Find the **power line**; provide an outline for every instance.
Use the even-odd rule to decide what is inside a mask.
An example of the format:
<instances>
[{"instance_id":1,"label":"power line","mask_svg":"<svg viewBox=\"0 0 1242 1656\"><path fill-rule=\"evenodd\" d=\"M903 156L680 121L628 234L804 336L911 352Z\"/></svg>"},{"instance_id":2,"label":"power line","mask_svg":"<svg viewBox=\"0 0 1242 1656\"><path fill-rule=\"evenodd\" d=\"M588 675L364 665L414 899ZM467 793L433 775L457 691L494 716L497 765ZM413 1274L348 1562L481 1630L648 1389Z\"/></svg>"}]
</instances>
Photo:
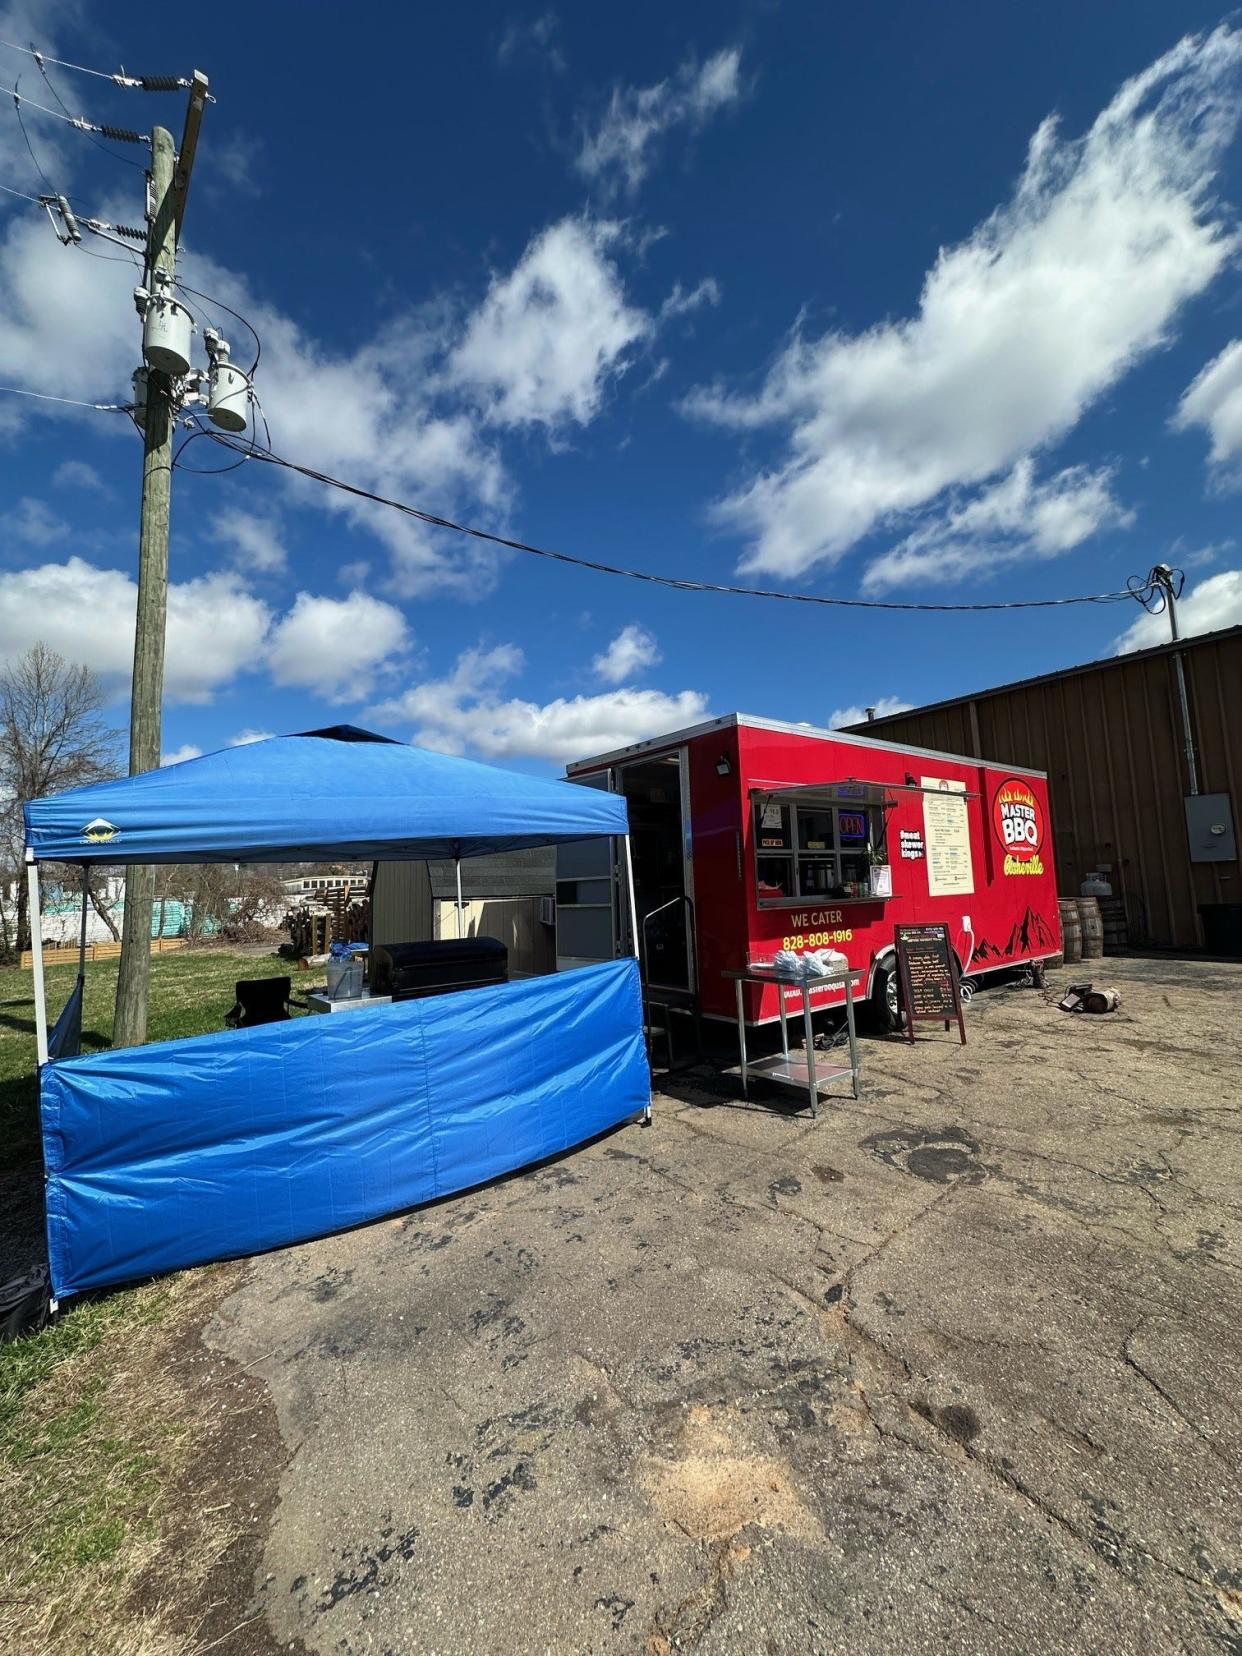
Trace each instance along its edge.
<instances>
[{"instance_id":1,"label":"power line","mask_svg":"<svg viewBox=\"0 0 1242 1656\"><path fill-rule=\"evenodd\" d=\"M129 405L119 404L100 404L64 397L50 395L12 386L0 386L0 393L20 395L46 401L86 408L96 411L119 412L129 412Z\"/></svg>"},{"instance_id":2,"label":"power line","mask_svg":"<svg viewBox=\"0 0 1242 1656\"><path fill-rule=\"evenodd\" d=\"M88 131L87 137L94 146L102 152L140 170L144 170L144 164L137 161L104 143ZM71 113L55 86L51 81L44 64L42 54L33 52L34 57L46 86L60 108L66 116L72 118Z\"/></svg>"},{"instance_id":3,"label":"power line","mask_svg":"<svg viewBox=\"0 0 1242 1656\"><path fill-rule=\"evenodd\" d=\"M45 62L94 77L107 80L124 89L135 89L150 92L169 92L188 88L191 84L188 78L164 75L150 76L128 76L123 68L118 72L104 71L58 59L33 47L24 47L12 42L0 40L0 48L10 49L31 57L42 70Z\"/></svg>"},{"instance_id":4,"label":"power line","mask_svg":"<svg viewBox=\"0 0 1242 1656\"><path fill-rule=\"evenodd\" d=\"M16 115L23 139L33 164L47 190L51 191L51 184L36 155L27 131L21 109L21 99L18 91L14 89L12 93Z\"/></svg>"},{"instance_id":5,"label":"power line","mask_svg":"<svg viewBox=\"0 0 1242 1656\"><path fill-rule=\"evenodd\" d=\"M393 509L431 527L437 527L518 552L612 576L627 578L683 591L708 592L808 604L817 606L900 612L970 613L1062 607L1070 605L1127 602L1133 595L1130 590L1062 597L980 603L908 602L840 597L693 580L618 566L568 553L547 549L453 521L339 479L317 469L291 461L253 443L245 444L220 432L203 429L203 435L236 453L292 472L358 498Z\"/></svg>"},{"instance_id":6,"label":"power line","mask_svg":"<svg viewBox=\"0 0 1242 1656\"><path fill-rule=\"evenodd\" d=\"M10 95L19 106L23 102L32 109L68 124L85 133L96 133L117 141L138 144L149 144L149 135L111 125L93 123L80 116L75 116L43 106L20 94L16 89L0 85L0 94Z\"/></svg>"},{"instance_id":7,"label":"power line","mask_svg":"<svg viewBox=\"0 0 1242 1656\"><path fill-rule=\"evenodd\" d=\"M258 332L247 319L216 298L192 287L178 279L176 285L180 291L201 299L218 310L222 310L244 326L254 339L256 349L255 356L247 376L252 381L260 363L262 344Z\"/></svg>"}]
</instances>

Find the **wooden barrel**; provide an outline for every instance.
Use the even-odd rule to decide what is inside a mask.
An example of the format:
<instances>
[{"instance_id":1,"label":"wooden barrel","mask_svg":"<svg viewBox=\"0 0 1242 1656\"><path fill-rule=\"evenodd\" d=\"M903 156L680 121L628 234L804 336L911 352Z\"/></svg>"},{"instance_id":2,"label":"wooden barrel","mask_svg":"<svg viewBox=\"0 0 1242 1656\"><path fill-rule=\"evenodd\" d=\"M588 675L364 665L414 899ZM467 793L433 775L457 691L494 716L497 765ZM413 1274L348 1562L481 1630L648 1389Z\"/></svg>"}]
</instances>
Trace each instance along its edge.
<instances>
[{"instance_id":1,"label":"wooden barrel","mask_svg":"<svg viewBox=\"0 0 1242 1656\"><path fill-rule=\"evenodd\" d=\"M1128 931L1124 899L1116 896L1098 898L1103 928L1103 951L1106 956L1123 952L1128 946Z\"/></svg>"},{"instance_id":2,"label":"wooden barrel","mask_svg":"<svg viewBox=\"0 0 1242 1656\"><path fill-rule=\"evenodd\" d=\"M1098 897L1079 897L1076 901L1081 933L1081 958L1085 961L1103 958L1103 926Z\"/></svg>"},{"instance_id":3,"label":"wooden barrel","mask_svg":"<svg viewBox=\"0 0 1242 1656\"><path fill-rule=\"evenodd\" d=\"M1078 963L1082 958L1082 932L1077 903L1072 899L1061 899L1059 904L1063 941L1063 959L1066 964Z\"/></svg>"}]
</instances>

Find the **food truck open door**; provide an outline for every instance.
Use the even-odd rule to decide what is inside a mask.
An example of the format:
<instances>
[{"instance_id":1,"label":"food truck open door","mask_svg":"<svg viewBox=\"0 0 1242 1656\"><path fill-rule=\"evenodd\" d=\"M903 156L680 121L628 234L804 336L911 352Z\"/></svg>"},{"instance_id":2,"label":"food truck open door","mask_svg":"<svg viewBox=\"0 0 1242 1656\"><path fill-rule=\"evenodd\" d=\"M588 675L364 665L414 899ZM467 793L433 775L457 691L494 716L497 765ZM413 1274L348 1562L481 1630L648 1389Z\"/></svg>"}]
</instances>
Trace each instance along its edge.
<instances>
[{"instance_id":1,"label":"food truck open door","mask_svg":"<svg viewBox=\"0 0 1242 1656\"><path fill-rule=\"evenodd\" d=\"M557 971L610 960L629 952L628 904L620 899L618 869L613 841L600 838L558 845L556 849L555 925ZM610 790L612 773L606 771L573 779L579 785Z\"/></svg>"},{"instance_id":2,"label":"food truck open door","mask_svg":"<svg viewBox=\"0 0 1242 1656\"><path fill-rule=\"evenodd\" d=\"M677 996L679 1004L697 988L686 750L682 749L571 777L574 783L619 791L628 802L639 933L638 950L645 986ZM557 957L560 970L635 950L629 932L624 870L590 841L558 848L557 879Z\"/></svg>"},{"instance_id":3,"label":"food truck open door","mask_svg":"<svg viewBox=\"0 0 1242 1656\"><path fill-rule=\"evenodd\" d=\"M693 916L689 849L686 751L682 749L616 767L615 786L626 798L629 810L643 976L649 988L672 991L680 997L694 990Z\"/></svg>"}]
</instances>

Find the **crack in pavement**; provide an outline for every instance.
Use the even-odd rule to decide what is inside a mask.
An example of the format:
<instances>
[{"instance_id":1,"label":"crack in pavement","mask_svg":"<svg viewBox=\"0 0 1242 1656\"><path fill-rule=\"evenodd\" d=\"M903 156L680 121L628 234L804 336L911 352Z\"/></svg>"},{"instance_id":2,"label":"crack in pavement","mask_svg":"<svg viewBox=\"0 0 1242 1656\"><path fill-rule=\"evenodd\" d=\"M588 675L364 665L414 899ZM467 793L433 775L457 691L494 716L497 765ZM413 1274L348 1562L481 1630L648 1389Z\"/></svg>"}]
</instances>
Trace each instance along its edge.
<instances>
[{"instance_id":1,"label":"crack in pavement","mask_svg":"<svg viewBox=\"0 0 1242 1656\"><path fill-rule=\"evenodd\" d=\"M1186 1413L1134 1356L1131 1349L1132 1343L1146 1325L1144 1319L1126 1336L1122 1346L1122 1358L1127 1367L1140 1377L1163 1402L1176 1417L1233 1476L1237 1475L1238 1467L1204 1431L1196 1421Z\"/></svg>"}]
</instances>

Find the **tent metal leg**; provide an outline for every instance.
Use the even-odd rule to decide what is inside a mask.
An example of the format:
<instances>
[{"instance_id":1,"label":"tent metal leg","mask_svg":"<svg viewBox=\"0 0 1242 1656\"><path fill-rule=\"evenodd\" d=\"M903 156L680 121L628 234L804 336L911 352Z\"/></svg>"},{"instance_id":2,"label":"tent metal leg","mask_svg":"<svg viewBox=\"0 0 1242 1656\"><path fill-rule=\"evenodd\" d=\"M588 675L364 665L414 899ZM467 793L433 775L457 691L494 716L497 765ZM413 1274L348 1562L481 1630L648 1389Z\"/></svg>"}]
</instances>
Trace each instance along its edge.
<instances>
[{"instance_id":1,"label":"tent metal leg","mask_svg":"<svg viewBox=\"0 0 1242 1656\"><path fill-rule=\"evenodd\" d=\"M463 907L460 856L455 858L456 898L456 935L459 940L462 936L462 913Z\"/></svg>"},{"instance_id":2,"label":"tent metal leg","mask_svg":"<svg viewBox=\"0 0 1242 1656\"><path fill-rule=\"evenodd\" d=\"M85 954L87 943L89 896L89 866L82 864L82 899L79 944L78 979L80 983L84 983Z\"/></svg>"},{"instance_id":3,"label":"tent metal leg","mask_svg":"<svg viewBox=\"0 0 1242 1656\"><path fill-rule=\"evenodd\" d=\"M37 1061L40 1066L48 1061L48 1030L41 929L41 912L38 868L32 856L28 856L27 871L29 900L28 907L31 935L36 1023Z\"/></svg>"},{"instance_id":4,"label":"tent metal leg","mask_svg":"<svg viewBox=\"0 0 1242 1656\"><path fill-rule=\"evenodd\" d=\"M624 854L626 871L630 941L630 952L635 958L639 958L639 938L630 836L626 834L623 838Z\"/></svg>"},{"instance_id":5,"label":"tent metal leg","mask_svg":"<svg viewBox=\"0 0 1242 1656\"><path fill-rule=\"evenodd\" d=\"M627 833L623 838L627 890L631 952L636 959L640 958L638 924L630 837ZM649 1127L652 1117L650 1097L643 1113L642 1124Z\"/></svg>"}]
</instances>

